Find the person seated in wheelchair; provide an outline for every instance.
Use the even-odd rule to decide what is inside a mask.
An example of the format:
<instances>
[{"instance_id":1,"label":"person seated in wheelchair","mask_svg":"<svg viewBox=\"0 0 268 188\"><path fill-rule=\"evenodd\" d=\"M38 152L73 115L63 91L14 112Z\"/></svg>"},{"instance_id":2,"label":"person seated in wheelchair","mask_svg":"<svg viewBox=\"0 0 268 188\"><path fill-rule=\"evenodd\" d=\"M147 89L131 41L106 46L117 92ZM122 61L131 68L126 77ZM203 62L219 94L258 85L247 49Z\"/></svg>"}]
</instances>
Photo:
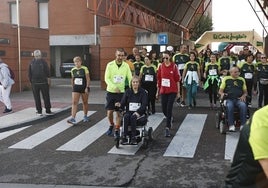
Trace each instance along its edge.
<instances>
[{"instance_id":1,"label":"person seated in wheelchair","mask_svg":"<svg viewBox=\"0 0 268 188\"><path fill-rule=\"evenodd\" d=\"M246 96L247 98L247 89L245 81L245 79L239 76L240 74L239 69L236 67L232 67L230 70L230 76L226 76L224 77L220 86L219 92L221 100L226 99L227 120L229 127L229 131L235 131L235 127L234 110L236 106L239 110L240 124L240 130L242 129L244 124L246 123L247 111Z\"/></svg>"},{"instance_id":2,"label":"person seated in wheelchair","mask_svg":"<svg viewBox=\"0 0 268 188\"><path fill-rule=\"evenodd\" d=\"M125 111L123 119L124 120L123 131L122 139L121 144L128 144L127 135L128 137L128 126L131 126L130 144L136 145L137 144L136 135L136 127L140 120L144 120L145 117L147 122L147 114L146 116L147 104L148 98L146 90L140 87L140 80L138 76L133 76L130 84L130 88L125 92L120 103L116 103L115 105Z\"/></svg>"}]
</instances>

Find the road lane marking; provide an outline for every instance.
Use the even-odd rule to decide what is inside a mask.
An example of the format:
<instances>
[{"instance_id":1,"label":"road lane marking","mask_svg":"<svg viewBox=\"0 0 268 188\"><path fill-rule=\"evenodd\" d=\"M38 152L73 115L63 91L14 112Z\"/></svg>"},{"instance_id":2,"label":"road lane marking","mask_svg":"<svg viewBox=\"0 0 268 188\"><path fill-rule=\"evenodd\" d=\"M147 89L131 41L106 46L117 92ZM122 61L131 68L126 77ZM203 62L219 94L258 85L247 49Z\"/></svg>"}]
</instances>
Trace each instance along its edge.
<instances>
[{"instance_id":1,"label":"road lane marking","mask_svg":"<svg viewBox=\"0 0 268 188\"><path fill-rule=\"evenodd\" d=\"M68 117L53 125L21 141L9 147L9 148L22 149L31 149L42 143L60 133L66 130L71 127L66 121L71 117ZM76 119L82 119L84 115L83 111L79 111L76 115ZM97 111L89 111L88 115L90 116L91 115Z\"/></svg>"},{"instance_id":2,"label":"road lane marking","mask_svg":"<svg viewBox=\"0 0 268 188\"><path fill-rule=\"evenodd\" d=\"M0 133L0 140L2 140L12 135L25 129L29 127L31 127L31 125L29 126L23 127L16 129L7 131Z\"/></svg>"},{"instance_id":3,"label":"road lane marking","mask_svg":"<svg viewBox=\"0 0 268 188\"><path fill-rule=\"evenodd\" d=\"M141 141L138 145L120 145L119 149L114 146L108 153L112 154L129 155L135 155L135 154L139 149L142 145ZM164 115L161 113L157 113L153 115L150 115L148 118L147 128L152 127L153 131L160 125L164 118Z\"/></svg>"},{"instance_id":4,"label":"road lane marking","mask_svg":"<svg viewBox=\"0 0 268 188\"><path fill-rule=\"evenodd\" d=\"M225 150L225 154L224 159L227 160L232 160L233 158L234 153L237 145L240 133L241 132L228 132L226 133Z\"/></svg>"},{"instance_id":5,"label":"road lane marking","mask_svg":"<svg viewBox=\"0 0 268 188\"><path fill-rule=\"evenodd\" d=\"M179 129L176 134L173 138L166 151L164 154L164 156L172 157L176 157L193 158L198 143L207 117L207 114L188 114L182 123Z\"/></svg>"},{"instance_id":6,"label":"road lane marking","mask_svg":"<svg viewBox=\"0 0 268 188\"><path fill-rule=\"evenodd\" d=\"M95 141L104 134L107 130L108 126L107 127L108 122L108 118L106 117L92 127L83 132L68 142L58 148L57 149L57 150L62 151L81 151L87 147Z\"/></svg>"}]
</instances>

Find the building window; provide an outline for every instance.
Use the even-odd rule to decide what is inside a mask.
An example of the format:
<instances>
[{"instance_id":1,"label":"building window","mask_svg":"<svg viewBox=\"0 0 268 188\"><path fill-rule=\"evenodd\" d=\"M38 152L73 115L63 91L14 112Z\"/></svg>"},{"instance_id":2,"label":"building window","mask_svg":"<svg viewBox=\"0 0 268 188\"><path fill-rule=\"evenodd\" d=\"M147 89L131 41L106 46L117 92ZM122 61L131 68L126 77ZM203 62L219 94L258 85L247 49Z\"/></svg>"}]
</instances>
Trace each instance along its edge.
<instances>
[{"instance_id":1,"label":"building window","mask_svg":"<svg viewBox=\"0 0 268 188\"><path fill-rule=\"evenodd\" d=\"M45 29L49 28L48 27L48 2L40 2L38 3L39 13L39 27Z\"/></svg>"},{"instance_id":2,"label":"building window","mask_svg":"<svg viewBox=\"0 0 268 188\"><path fill-rule=\"evenodd\" d=\"M9 7L10 5L10 23L13 24L18 24L17 15L17 7L16 2L10 2Z\"/></svg>"}]
</instances>

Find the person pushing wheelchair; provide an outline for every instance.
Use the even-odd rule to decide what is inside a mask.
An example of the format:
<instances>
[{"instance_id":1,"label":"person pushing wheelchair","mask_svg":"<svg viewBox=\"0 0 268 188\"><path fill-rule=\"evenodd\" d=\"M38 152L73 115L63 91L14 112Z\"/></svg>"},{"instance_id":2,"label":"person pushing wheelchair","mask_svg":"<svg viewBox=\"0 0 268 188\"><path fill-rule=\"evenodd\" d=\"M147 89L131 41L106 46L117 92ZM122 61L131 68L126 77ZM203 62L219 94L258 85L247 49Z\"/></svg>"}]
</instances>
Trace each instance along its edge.
<instances>
[{"instance_id":1,"label":"person pushing wheelchair","mask_svg":"<svg viewBox=\"0 0 268 188\"><path fill-rule=\"evenodd\" d=\"M138 76L133 76L130 84L130 88L125 92L121 101L121 102L114 103L116 107L121 108L124 112L125 110L124 116L123 135L121 144L123 144L123 145L128 143L127 137L128 131L128 126L131 126L131 139L130 143L133 145L137 145L136 134L136 128L138 120L142 118L148 118L144 115L146 115L147 105L148 98L146 90L140 87L140 80Z\"/></svg>"},{"instance_id":2,"label":"person pushing wheelchair","mask_svg":"<svg viewBox=\"0 0 268 188\"><path fill-rule=\"evenodd\" d=\"M224 77L220 86L219 92L221 100L226 99L227 119L229 127L229 131L235 131L234 110L236 106L239 110L240 120L240 130L242 129L246 122L247 118L246 119L247 113L247 103L246 105L247 89L245 79L239 76L240 74L239 69L236 67L232 67L230 70L230 76L228 76Z\"/></svg>"}]
</instances>

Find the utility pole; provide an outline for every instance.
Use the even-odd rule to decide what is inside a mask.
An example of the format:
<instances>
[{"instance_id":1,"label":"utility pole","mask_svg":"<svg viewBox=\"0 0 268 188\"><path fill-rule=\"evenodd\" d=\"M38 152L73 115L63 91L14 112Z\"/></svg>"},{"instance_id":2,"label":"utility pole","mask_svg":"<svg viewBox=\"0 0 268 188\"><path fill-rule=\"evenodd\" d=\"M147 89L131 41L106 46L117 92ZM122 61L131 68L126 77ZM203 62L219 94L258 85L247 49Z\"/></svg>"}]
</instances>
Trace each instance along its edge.
<instances>
[{"instance_id":1,"label":"utility pole","mask_svg":"<svg viewBox=\"0 0 268 188\"><path fill-rule=\"evenodd\" d=\"M18 37L18 58L19 72L18 70L19 74L19 91L22 92L21 73L21 42L20 37L21 39L20 34L20 15L19 0L16 0L17 10L17 31L18 35L17 33Z\"/></svg>"}]
</instances>

